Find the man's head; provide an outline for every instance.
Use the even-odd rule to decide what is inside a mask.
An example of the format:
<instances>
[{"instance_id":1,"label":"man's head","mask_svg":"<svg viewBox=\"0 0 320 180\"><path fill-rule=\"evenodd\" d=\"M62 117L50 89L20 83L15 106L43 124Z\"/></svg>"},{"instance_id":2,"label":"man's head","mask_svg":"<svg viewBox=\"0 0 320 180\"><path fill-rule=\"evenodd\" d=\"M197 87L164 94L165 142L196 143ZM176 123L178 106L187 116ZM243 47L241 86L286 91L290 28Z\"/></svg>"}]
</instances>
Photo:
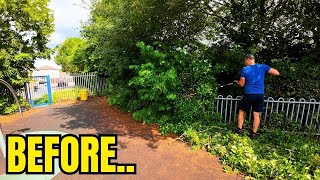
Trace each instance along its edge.
<instances>
[{"instance_id":1,"label":"man's head","mask_svg":"<svg viewBox=\"0 0 320 180\"><path fill-rule=\"evenodd\" d=\"M250 65L255 64L255 59L253 55L249 54L248 54L245 56L244 63L246 66Z\"/></svg>"}]
</instances>

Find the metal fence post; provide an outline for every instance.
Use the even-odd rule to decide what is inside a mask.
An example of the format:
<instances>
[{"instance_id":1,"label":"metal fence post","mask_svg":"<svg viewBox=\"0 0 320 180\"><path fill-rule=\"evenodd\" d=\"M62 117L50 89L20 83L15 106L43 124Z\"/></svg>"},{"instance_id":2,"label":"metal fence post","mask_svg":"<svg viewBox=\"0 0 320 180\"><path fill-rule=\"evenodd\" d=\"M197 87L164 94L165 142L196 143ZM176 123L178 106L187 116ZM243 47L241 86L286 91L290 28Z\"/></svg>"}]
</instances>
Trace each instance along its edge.
<instances>
[{"instance_id":1,"label":"metal fence post","mask_svg":"<svg viewBox=\"0 0 320 180\"><path fill-rule=\"evenodd\" d=\"M47 75L46 78L47 83L48 97L49 102L47 103L52 104L53 100L52 92L51 88L51 84L50 75Z\"/></svg>"}]
</instances>

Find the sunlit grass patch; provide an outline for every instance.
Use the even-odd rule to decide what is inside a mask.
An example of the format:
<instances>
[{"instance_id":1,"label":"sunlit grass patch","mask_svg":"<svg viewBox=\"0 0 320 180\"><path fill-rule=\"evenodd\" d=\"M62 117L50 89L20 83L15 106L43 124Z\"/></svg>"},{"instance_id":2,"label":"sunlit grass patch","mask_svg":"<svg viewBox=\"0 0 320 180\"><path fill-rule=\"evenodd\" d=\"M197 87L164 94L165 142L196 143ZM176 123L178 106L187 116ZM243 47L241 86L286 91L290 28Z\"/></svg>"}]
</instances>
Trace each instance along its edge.
<instances>
[{"instance_id":1,"label":"sunlit grass patch","mask_svg":"<svg viewBox=\"0 0 320 180\"><path fill-rule=\"evenodd\" d=\"M80 94L80 90L87 90L83 88L67 88L69 89L65 89L54 91L53 94L53 103L54 103L58 102L62 100L77 100L79 98ZM35 99L35 104L44 104L49 102L48 95L49 94L44 94L42 97L36 100Z\"/></svg>"}]
</instances>

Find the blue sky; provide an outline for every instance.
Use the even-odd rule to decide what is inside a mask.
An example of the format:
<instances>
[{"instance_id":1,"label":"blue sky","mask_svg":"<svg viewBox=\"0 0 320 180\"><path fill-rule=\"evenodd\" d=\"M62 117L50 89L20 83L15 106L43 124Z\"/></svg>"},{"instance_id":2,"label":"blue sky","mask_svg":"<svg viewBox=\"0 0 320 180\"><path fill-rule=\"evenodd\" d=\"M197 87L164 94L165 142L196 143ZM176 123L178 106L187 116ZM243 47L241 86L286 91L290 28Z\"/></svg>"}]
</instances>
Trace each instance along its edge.
<instances>
[{"instance_id":1,"label":"blue sky","mask_svg":"<svg viewBox=\"0 0 320 180\"><path fill-rule=\"evenodd\" d=\"M88 20L89 14L90 13L88 8L84 8L81 4L82 0L51 0L50 5L49 3L49 8L53 10L55 21L54 19L55 27L55 31L51 36L49 44L48 42L48 47L52 48L62 43L66 38L71 37L75 37L80 36L80 34L81 22L84 21ZM35 64L35 66L49 65L54 66L58 66L52 61L54 60L49 61L45 60L37 60Z\"/></svg>"}]
</instances>

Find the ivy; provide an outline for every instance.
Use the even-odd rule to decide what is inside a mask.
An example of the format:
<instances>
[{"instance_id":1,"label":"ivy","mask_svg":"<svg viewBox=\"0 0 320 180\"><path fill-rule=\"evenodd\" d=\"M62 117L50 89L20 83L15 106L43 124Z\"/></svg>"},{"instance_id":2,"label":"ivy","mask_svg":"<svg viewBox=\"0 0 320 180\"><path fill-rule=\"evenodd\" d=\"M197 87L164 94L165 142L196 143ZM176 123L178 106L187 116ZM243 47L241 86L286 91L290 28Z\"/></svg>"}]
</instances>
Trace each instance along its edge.
<instances>
[{"instance_id":1,"label":"ivy","mask_svg":"<svg viewBox=\"0 0 320 180\"><path fill-rule=\"evenodd\" d=\"M192 125L183 132L183 139L193 146L194 149L205 148L211 153L219 156L221 161L225 166L226 171L243 172L247 179L307 179L319 179L320 175L320 146L318 140L306 137L285 133L279 129L275 129L271 131L262 130L263 132L261 136L256 141L252 141L247 135L240 136L230 131L230 127L221 125L217 125L213 122L211 125L207 126Z\"/></svg>"}]
</instances>

